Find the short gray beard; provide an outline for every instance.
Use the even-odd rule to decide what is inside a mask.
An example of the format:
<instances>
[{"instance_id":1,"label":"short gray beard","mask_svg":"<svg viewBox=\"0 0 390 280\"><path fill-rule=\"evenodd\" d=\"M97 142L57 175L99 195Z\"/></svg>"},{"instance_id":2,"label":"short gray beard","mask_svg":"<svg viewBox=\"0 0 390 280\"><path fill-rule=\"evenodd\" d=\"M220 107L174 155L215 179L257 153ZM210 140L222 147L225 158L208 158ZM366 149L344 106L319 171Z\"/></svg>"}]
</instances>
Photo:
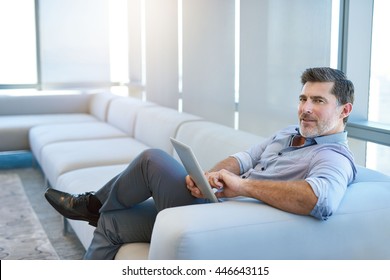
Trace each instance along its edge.
<instances>
[{"instance_id":1,"label":"short gray beard","mask_svg":"<svg viewBox=\"0 0 390 280\"><path fill-rule=\"evenodd\" d=\"M311 129L303 128L300 125L300 132L303 137L308 138L312 138L320 136L323 136L326 132L330 131L332 127L328 124L326 124L316 123L319 124L315 127Z\"/></svg>"}]
</instances>

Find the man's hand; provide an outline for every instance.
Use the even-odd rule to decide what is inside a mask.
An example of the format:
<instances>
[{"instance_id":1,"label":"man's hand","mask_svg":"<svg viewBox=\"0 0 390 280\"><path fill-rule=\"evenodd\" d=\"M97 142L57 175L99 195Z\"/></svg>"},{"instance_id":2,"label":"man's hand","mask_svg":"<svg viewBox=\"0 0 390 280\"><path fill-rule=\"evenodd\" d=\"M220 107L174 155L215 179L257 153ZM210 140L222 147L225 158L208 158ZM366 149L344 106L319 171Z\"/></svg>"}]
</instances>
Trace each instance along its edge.
<instances>
[{"instance_id":1,"label":"man's hand","mask_svg":"<svg viewBox=\"0 0 390 280\"><path fill-rule=\"evenodd\" d=\"M197 198L204 198L202 193L198 187L197 187L195 183L189 175L187 175L185 179L186 180L187 188L191 193L191 195Z\"/></svg>"},{"instance_id":2,"label":"man's hand","mask_svg":"<svg viewBox=\"0 0 390 280\"><path fill-rule=\"evenodd\" d=\"M206 174L210 185L214 188L218 189L218 192L215 193L218 198L230 197L234 197L242 195L242 190L241 186L242 178L235 174L227 170L223 169L221 171L208 173Z\"/></svg>"},{"instance_id":3,"label":"man's hand","mask_svg":"<svg viewBox=\"0 0 390 280\"><path fill-rule=\"evenodd\" d=\"M218 191L215 195L220 198L227 197L233 197L241 195L241 189L240 187L242 179L238 176L233 173L223 169L216 172L206 172L205 175L209 183L212 188L216 188ZM202 193L190 176L186 175L186 181L187 187L193 196L199 198L204 198Z\"/></svg>"}]
</instances>

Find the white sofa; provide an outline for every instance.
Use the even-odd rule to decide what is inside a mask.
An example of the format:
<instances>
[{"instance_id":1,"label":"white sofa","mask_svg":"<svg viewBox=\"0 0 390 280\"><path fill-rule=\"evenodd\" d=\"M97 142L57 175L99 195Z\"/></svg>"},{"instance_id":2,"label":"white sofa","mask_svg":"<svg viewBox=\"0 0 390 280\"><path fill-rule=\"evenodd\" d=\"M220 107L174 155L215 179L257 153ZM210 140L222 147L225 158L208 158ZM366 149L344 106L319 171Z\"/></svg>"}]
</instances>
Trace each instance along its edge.
<instances>
[{"instance_id":1,"label":"white sofa","mask_svg":"<svg viewBox=\"0 0 390 280\"><path fill-rule=\"evenodd\" d=\"M323 222L307 216L296 215L284 212L254 200L243 198L234 199L221 203L180 207L163 210L158 215L150 244L144 243L124 244L119 251L115 259L390 259L390 177L363 167L358 167L358 176L350 187L337 212L327 221ZM192 146L202 166L206 170L218 161L235 152L242 150L264 139L262 137L210 122L194 115L183 113L148 102L144 102L137 99L120 97L107 93L66 96L73 99L79 110L72 109L59 120L63 123L56 122L56 115L49 116L40 123L30 122L38 112L28 115L3 114L0 118L0 137L8 139L5 146L0 140L0 150L10 150L18 148L31 149L50 185L54 188L73 193L95 190L124 169L137 154L150 147L163 149L178 159L169 141L169 137L174 137ZM94 228L83 221L67 220L86 249L92 238ZM28 129L29 135L17 133L23 118L26 124L22 130ZM46 100L42 97L37 99L45 114ZM14 141L19 145L11 146L14 137L25 137ZM16 125L11 130L8 122ZM7 106L4 101L0 106Z\"/></svg>"}]
</instances>

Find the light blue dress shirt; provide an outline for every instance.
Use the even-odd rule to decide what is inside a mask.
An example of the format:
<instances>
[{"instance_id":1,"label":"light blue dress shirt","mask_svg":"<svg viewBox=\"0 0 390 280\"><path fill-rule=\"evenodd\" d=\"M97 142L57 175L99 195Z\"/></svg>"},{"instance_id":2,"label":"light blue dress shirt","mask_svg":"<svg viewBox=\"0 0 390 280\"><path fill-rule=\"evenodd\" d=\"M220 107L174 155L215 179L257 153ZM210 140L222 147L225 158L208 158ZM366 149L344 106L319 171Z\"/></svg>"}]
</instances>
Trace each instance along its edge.
<instances>
[{"instance_id":1,"label":"light blue dress shirt","mask_svg":"<svg viewBox=\"0 0 390 280\"><path fill-rule=\"evenodd\" d=\"M312 216L325 221L338 207L344 195L348 185L354 180L357 171L354 163L353 156L348 147L347 140L347 132L340 133L312 138L307 138L305 144L299 147L290 147L292 138L300 132L297 126L289 126L261 143L252 147L246 151L231 155L239 161L241 173L243 178L258 180L305 180L309 183L318 199L317 203L311 212Z\"/></svg>"}]
</instances>

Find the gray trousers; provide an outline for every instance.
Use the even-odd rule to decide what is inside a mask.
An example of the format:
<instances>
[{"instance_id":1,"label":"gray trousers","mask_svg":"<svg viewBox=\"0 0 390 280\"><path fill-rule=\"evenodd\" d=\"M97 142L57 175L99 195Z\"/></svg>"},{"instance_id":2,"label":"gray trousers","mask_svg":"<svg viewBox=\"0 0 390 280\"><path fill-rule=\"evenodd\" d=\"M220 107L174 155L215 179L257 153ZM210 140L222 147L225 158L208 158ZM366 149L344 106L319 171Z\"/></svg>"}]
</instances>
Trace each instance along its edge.
<instances>
[{"instance_id":1,"label":"gray trousers","mask_svg":"<svg viewBox=\"0 0 390 280\"><path fill-rule=\"evenodd\" d=\"M124 171L113 178L98 191L97 190L96 195L103 205L100 210L100 216L97 227L94 232L93 239L83 259L113 259L122 244L126 243L143 242L150 242L154 223L158 212L166 208L201 203L205 201L197 199L190 194L186 187L185 178L187 173L183 166L168 154L161 150L151 149L143 152L133 161L129 165Z\"/></svg>"}]
</instances>

